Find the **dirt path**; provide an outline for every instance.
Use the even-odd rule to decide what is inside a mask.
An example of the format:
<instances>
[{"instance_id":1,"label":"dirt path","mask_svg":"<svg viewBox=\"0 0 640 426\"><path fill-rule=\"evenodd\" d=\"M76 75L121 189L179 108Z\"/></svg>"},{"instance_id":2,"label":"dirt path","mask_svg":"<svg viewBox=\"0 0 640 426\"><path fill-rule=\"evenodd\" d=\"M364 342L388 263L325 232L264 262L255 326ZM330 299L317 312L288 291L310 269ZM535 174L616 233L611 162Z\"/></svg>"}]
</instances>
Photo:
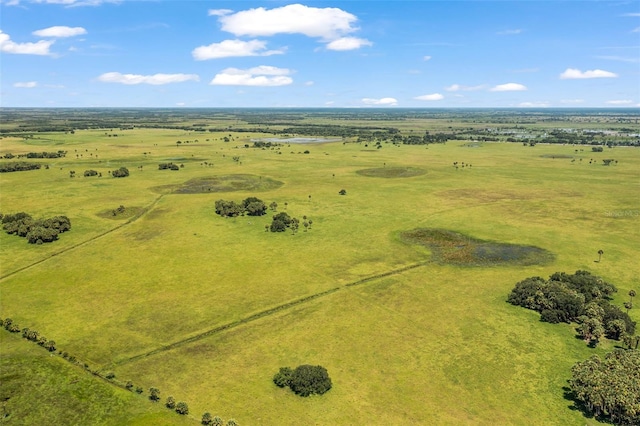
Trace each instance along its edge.
<instances>
[{"instance_id":1,"label":"dirt path","mask_svg":"<svg viewBox=\"0 0 640 426\"><path fill-rule=\"evenodd\" d=\"M301 305L308 302L348 288L364 284L372 281L402 273L415 268L421 267L432 262L428 261L411 265L371 276L317 293L267 309L235 321L218 326L188 338L160 347L148 352L123 359L112 364L109 366L119 366L168 351L200 340L221 332L264 318L282 311L288 309Z\"/></svg>"}]
</instances>

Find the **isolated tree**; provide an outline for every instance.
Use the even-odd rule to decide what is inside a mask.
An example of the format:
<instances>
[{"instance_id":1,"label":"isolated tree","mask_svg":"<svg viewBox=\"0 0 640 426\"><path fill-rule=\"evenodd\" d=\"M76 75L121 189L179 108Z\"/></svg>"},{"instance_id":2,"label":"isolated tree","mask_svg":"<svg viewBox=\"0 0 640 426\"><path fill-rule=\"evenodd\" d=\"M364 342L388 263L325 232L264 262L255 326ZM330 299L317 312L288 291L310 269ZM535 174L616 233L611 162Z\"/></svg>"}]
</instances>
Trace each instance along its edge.
<instances>
[{"instance_id":1,"label":"isolated tree","mask_svg":"<svg viewBox=\"0 0 640 426\"><path fill-rule=\"evenodd\" d=\"M158 388L152 387L149 390L149 399L155 402L159 401L160 399L160 391Z\"/></svg>"},{"instance_id":2,"label":"isolated tree","mask_svg":"<svg viewBox=\"0 0 640 426\"><path fill-rule=\"evenodd\" d=\"M213 419L210 413L209 412L205 412L202 417L201 422L201 424L206 425L211 425L213 420Z\"/></svg>"},{"instance_id":3,"label":"isolated tree","mask_svg":"<svg viewBox=\"0 0 640 426\"><path fill-rule=\"evenodd\" d=\"M176 407L176 403L174 398L172 396L168 396L165 403L165 406L170 409L174 409Z\"/></svg>"},{"instance_id":4,"label":"isolated tree","mask_svg":"<svg viewBox=\"0 0 640 426\"><path fill-rule=\"evenodd\" d=\"M633 306L632 302L625 302L624 305L625 309L626 309L628 315L629 309L630 311L633 307Z\"/></svg>"},{"instance_id":5,"label":"isolated tree","mask_svg":"<svg viewBox=\"0 0 640 426\"><path fill-rule=\"evenodd\" d=\"M226 424L226 426L238 426L238 423L233 419L229 419Z\"/></svg>"},{"instance_id":6,"label":"isolated tree","mask_svg":"<svg viewBox=\"0 0 640 426\"><path fill-rule=\"evenodd\" d=\"M347 193L348 192L344 189L342 189L339 191L339 195L346 195Z\"/></svg>"},{"instance_id":7,"label":"isolated tree","mask_svg":"<svg viewBox=\"0 0 640 426\"><path fill-rule=\"evenodd\" d=\"M299 228L299 220L296 218L292 218L289 226L291 227L292 233L293 234L297 233L297 232Z\"/></svg>"},{"instance_id":8,"label":"isolated tree","mask_svg":"<svg viewBox=\"0 0 640 426\"><path fill-rule=\"evenodd\" d=\"M269 206L272 211L276 211L278 206L277 202L273 201L275 202L270 203L270 205Z\"/></svg>"},{"instance_id":9,"label":"isolated tree","mask_svg":"<svg viewBox=\"0 0 640 426\"><path fill-rule=\"evenodd\" d=\"M632 289L632 290L629 291L628 294L630 297L630 301L628 302L632 303L633 299L636 295L636 291Z\"/></svg>"},{"instance_id":10,"label":"isolated tree","mask_svg":"<svg viewBox=\"0 0 640 426\"><path fill-rule=\"evenodd\" d=\"M175 410L178 414L185 415L187 415L189 412L188 404L182 401L177 403Z\"/></svg>"},{"instance_id":11,"label":"isolated tree","mask_svg":"<svg viewBox=\"0 0 640 426\"><path fill-rule=\"evenodd\" d=\"M223 420L218 416L214 416L212 420L211 426L223 426Z\"/></svg>"},{"instance_id":12,"label":"isolated tree","mask_svg":"<svg viewBox=\"0 0 640 426\"><path fill-rule=\"evenodd\" d=\"M603 250L598 250L598 257L599 255L598 262L602 261L601 260L601 258L604 253Z\"/></svg>"}]
</instances>

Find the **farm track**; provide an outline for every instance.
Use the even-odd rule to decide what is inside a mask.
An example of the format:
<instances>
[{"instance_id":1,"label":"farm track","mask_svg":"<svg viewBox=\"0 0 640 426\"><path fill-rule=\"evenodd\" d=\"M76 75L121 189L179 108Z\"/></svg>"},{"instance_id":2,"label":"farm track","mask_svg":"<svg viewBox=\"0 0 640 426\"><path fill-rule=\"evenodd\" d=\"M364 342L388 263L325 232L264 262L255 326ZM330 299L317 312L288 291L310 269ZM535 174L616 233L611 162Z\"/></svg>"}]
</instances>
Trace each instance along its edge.
<instances>
[{"instance_id":1,"label":"farm track","mask_svg":"<svg viewBox=\"0 0 640 426\"><path fill-rule=\"evenodd\" d=\"M163 198L165 194L161 194L151 203L140 212L126 221L108 230L89 239L63 249L35 262L17 269L5 275L0 275L0 281L10 277L47 261L53 258L97 240L134 222L147 213Z\"/></svg>"},{"instance_id":2,"label":"farm track","mask_svg":"<svg viewBox=\"0 0 640 426\"><path fill-rule=\"evenodd\" d=\"M409 270L424 266L433 261L427 261L374 275L336 287L282 304L251 315L232 322L221 325L188 338L180 340L145 353L137 355L115 362L110 366L121 366L177 348L203 339L216 334L275 314L336 292L360 285L379 279L400 274Z\"/></svg>"}]
</instances>

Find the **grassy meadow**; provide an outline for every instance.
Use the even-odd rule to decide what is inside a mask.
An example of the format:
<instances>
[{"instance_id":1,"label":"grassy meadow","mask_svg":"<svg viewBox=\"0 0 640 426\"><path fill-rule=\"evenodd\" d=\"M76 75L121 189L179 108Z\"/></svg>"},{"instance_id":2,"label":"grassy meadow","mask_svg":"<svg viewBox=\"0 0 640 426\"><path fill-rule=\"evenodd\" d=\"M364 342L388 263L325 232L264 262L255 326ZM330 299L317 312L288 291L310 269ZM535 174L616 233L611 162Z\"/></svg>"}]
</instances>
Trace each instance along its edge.
<instances>
[{"instance_id":1,"label":"grassy meadow","mask_svg":"<svg viewBox=\"0 0 640 426\"><path fill-rule=\"evenodd\" d=\"M594 350L575 337L574 326L540 323L538 314L505 302L515 283L525 278L586 269L619 287L614 303L621 306L639 283L638 246L640 239L640 149L619 147L599 153L563 145L452 141L445 144L366 146L348 138L344 143L282 144L276 149L245 148L264 134L135 128L131 130L76 130L75 134L39 133L36 139L5 137L0 141L0 154L66 150L66 158L40 160L48 169L0 174L0 209L2 213L29 212L33 217L69 216L73 227L52 244L30 245L22 238L0 232L0 316L41 332L101 375L112 371L118 384L130 380L146 390L141 397L110 385L17 337L3 335L0 362L13 366L0 372L6 377L20 356L44 366L65 383L78 375L81 386L103 398L88 402L88 424L124 424L124 414L135 424L197 423L205 410L243 425L476 424L584 425L598 423L581 415L562 394L573 364L614 347L615 342L604 341ZM420 228L443 229L494 242L538 247L552 253L552 259L536 265L456 265L436 260L427 246L406 243L401 233ZM314 220L309 231L274 233L264 231L273 216L222 218L214 213L217 199L239 201L252 196L278 204L277 211ZM326 395L300 398L270 381L281 366L324 365L334 386ZM241 174L258 188L220 192L176 193L186 182ZM159 387L163 399L170 395L189 404L190 414L186 419L145 400L149 387ZM113 179L108 172L124 165L131 176ZM178 171L158 170L159 162L184 165ZM56 424L75 424L61 407ZM393 169L420 170L413 176L397 176ZM99 410L119 406L120 418ZM119 217L110 213L121 205L130 213ZM82 177L88 168L102 173L102 177ZM616 158L616 165L602 166L602 158ZM640 310L634 307L629 314L639 322ZM417 132L424 132L425 123L413 123ZM472 166L454 168L454 161ZM269 178L282 184L267 186Z\"/></svg>"}]
</instances>

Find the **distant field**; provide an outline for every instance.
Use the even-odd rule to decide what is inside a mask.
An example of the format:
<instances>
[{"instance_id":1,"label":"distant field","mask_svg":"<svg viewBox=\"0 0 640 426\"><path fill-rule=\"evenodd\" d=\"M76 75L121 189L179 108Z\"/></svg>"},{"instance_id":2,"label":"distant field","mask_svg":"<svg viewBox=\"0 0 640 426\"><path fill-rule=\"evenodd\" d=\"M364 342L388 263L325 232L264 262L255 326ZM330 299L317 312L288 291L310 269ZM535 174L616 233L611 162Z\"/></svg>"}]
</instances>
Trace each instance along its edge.
<instances>
[{"instance_id":1,"label":"distant field","mask_svg":"<svg viewBox=\"0 0 640 426\"><path fill-rule=\"evenodd\" d=\"M573 364L615 346L609 340L592 350L574 336L573 326L541 323L536 313L506 304L506 297L517 281L532 276L585 269L615 284L620 289L613 303L621 306L631 288L638 290L640 225L640 149L620 146L598 153L568 145L457 141L426 145L365 144L352 137L335 143L279 145L262 149L251 147L252 139L270 137L262 132L213 132L136 128L128 130L102 129L37 134L35 139L4 137L0 142L0 155L66 149L66 158L33 160L50 168L0 174L2 214L25 211L36 217L68 215L73 227L52 244L30 245L23 239L0 232L0 316L39 331L102 375L112 371L120 384L129 380L144 387L145 395L117 398L140 398L140 412L150 409L144 397L150 386L189 403L193 423L206 411L247 424L503 424L578 425L598 423L569 408L563 390ZM442 262L433 246L408 242L405 233L418 229L449 230L473 240L540 248L550 253L539 263L468 264ZM216 199L239 201L252 196L278 204L277 211L314 221L310 229L295 234L264 232L272 216L223 218L215 214ZM279 367L309 363L326 366L335 386L322 397L300 398L270 382ZM2 362L31 352L29 343L3 336ZM375 122L423 133L432 122ZM112 178L108 171L127 166L130 177ZM158 163L178 163L179 170L158 170ZM102 173L102 177L82 177L89 168ZM122 205L129 213L119 216L109 213ZM436 122L442 129L463 124ZM610 166L601 165L604 158L619 160ZM97 386L88 375L82 386ZM187 420L167 415L166 422ZM639 308L629 312L639 322ZM321 117L316 123L335 122Z\"/></svg>"}]
</instances>

